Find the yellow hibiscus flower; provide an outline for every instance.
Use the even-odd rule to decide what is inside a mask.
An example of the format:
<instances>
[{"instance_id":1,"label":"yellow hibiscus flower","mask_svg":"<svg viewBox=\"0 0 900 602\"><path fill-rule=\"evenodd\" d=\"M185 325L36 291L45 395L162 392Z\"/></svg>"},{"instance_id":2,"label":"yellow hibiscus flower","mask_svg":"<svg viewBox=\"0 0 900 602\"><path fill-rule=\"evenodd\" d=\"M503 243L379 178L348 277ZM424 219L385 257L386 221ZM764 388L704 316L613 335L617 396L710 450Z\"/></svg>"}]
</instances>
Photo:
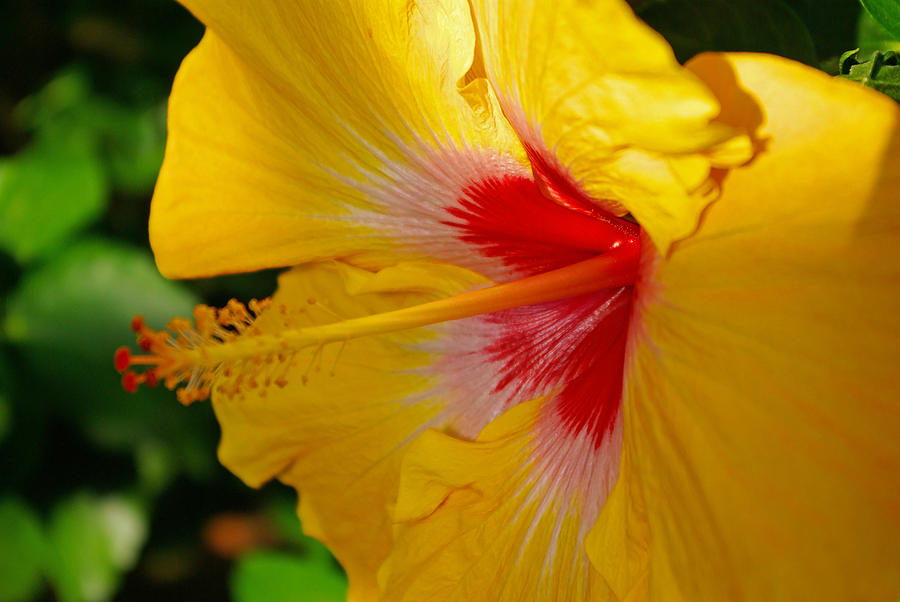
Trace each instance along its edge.
<instances>
[{"instance_id":1,"label":"yellow hibiscus flower","mask_svg":"<svg viewBox=\"0 0 900 602\"><path fill-rule=\"evenodd\" d=\"M118 366L151 364L148 373L125 372L126 386L164 378L186 403L209 394L222 428L221 461L253 487L275 477L299 490L304 529L328 544L349 574L351 600L889 600L900 586L900 433L898 427L900 152L897 106L878 94L775 56L703 55L682 69L663 40L616 0L481 0L285 1L186 0L208 32L179 70L170 102L168 149L153 201L150 230L159 268L173 278L290 266L271 302L195 311L195 324L172 322L174 337L134 323L148 356L119 352Z\"/></svg>"}]
</instances>

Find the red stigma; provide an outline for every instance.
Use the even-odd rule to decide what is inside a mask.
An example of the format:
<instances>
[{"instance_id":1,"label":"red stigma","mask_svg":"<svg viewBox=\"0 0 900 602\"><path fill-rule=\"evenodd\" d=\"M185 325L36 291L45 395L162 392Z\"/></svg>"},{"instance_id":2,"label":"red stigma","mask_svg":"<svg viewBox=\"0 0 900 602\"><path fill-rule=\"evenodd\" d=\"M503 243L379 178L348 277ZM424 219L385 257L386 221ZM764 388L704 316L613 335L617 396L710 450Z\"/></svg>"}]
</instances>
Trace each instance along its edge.
<instances>
[{"instance_id":1,"label":"red stigma","mask_svg":"<svg viewBox=\"0 0 900 602\"><path fill-rule=\"evenodd\" d=\"M128 371L123 374L121 382L124 390L129 393L135 393L138 387L138 376L135 372Z\"/></svg>"},{"instance_id":2,"label":"red stigma","mask_svg":"<svg viewBox=\"0 0 900 602\"><path fill-rule=\"evenodd\" d=\"M117 371L121 373L126 371L129 366L131 358L130 350L126 347L121 347L115 352L114 359L114 364Z\"/></svg>"},{"instance_id":3,"label":"red stigma","mask_svg":"<svg viewBox=\"0 0 900 602\"><path fill-rule=\"evenodd\" d=\"M228 368L233 362L228 358L223 361L208 361L205 349L235 340L249 329L258 316L270 305L270 299L254 300L245 305L232 298L224 308L218 309L201 304L194 308L193 319L172 318L165 329L157 331L149 327L141 315L135 315L130 322L131 329L135 332L137 345L142 351L133 354L126 346L115 351L114 366L122 374L121 385L127 392L134 393L142 385L153 387L162 384L171 390L182 387L178 393L178 400L186 404L209 397L214 380L224 362ZM260 360L255 362L255 374L263 369ZM233 386L232 397L239 392L239 386Z\"/></svg>"}]
</instances>

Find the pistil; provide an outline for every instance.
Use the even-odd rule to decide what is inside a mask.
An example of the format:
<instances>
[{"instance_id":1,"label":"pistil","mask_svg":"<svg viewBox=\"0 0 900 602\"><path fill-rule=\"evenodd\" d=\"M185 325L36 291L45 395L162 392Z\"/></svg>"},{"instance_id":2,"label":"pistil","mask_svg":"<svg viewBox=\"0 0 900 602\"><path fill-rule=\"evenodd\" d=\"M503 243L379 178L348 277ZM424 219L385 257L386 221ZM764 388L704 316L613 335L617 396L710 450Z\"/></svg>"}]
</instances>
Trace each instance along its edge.
<instances>
[{"instance_id":1,"label":"pistil","mask_svg":"<svg viewBox=\"0 0 900 602\"><path fill-rule=\"evenodd\" d=\"M235 300L221 310L200 306L194 310L194 326L188 320L178 319L169 322L169 332L152 330L138 317L132 323L140 346L150 354L132 356L126 347L116 351L115 366L123 374L123 384L127 390L134 390L140 382L151 384L159 380L172 390L182 384L177 397L185 404L206 398L220 373L230 373L229 366L281 363L301 349L335 342L411 329L519 307L561 300L597 291L630 285L636 280L640 251L639 238L627 238L599 256L561 268L507 283L470 291L451 297L398 310L309 327L289 328L273 334L263 334L253 327L254 320L267 306L266 302L251 302L249 311ZM142 374L133 373L129 368L138 365L153 366ZM273 383L283 387L284 378L276 378ZM252 369L247 382L256 383ZM236 395L238 387L234 385L228 392Z\"/></svg>"}]
</instances>

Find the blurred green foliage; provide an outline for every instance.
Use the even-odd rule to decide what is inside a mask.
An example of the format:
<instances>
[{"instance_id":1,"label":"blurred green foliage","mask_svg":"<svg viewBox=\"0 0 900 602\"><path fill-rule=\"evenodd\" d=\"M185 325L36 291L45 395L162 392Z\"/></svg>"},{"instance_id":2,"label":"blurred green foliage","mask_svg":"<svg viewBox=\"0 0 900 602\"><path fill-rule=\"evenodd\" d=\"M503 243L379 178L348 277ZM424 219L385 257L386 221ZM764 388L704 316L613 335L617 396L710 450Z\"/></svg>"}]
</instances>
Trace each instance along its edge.
<instances>
[{"instance_id":1,"label":"blurred green foliage","mask_svg":"<svg viewBox=\"0 0 900 602\"><path fill-rule=\"evenodd\" d=\"M861 0L862 3L866 10L876 22L896 39L900 39L900 3L895 0Z\"/></svg>"},{"instance_id":2,"label":"blurred green foliage","mask_svg":"<svg viewBox=\"0 0 900 602\"><path fill-rule=\"evenodd\" d=\"M245 555L238 563L232 578L232 590L234 598L237 602L290 602L302 599L311 602L330 602L346 599L346 584L338 576L316 564L286 553L261 550Z\"/></svg>"},{"instance_id":3,"label":"blurred green foliage","mask_svg":"<svg viewBox=\"0 0 900 602\"><path fill-rule=\"evenodd\" d=\"M893 51L875 51L868 59L860 60L860 50L853 50L846 53L841 57L840 70L842 76L872 88L900 102L900 53Z\"/></svg>"},{"instance_id":4,"label":"blurred green foliage","mask_svg":"<svg viewBox=\"0 0 900 602\"><path fill-rule=\"evenodd\" d=\"M860 17L857 29L856 49L849 50L841 55L839 63L839 71L840 75L872 88L900 102L900 39L893 35L867 12L863 12ZM900 2L896 2L896 25L900 28Z\"/></svg>"},{"instance_id":5,"label":"blurred green foliage","mask_svg":"<svg viewBox=\"0 0 900 602\"><path fill-rule=\"evenodd\" d=\"M682 62L703 51L712 49L726 50L766 51L813 65L817 64L816 49L808 28L789 4L780 0L670 0L654 3L641 13L642 18L670 41L678 58Z\"/></svg>"},{"instance_id":6,"label":"blurred green foliage","mask_svg":"<svg viewBox=\"0 0 900 602\"><path fill-rule=\"evenodd\" d=\"M158 275L148 248L146 228L151 190L165 150L165 97L179 62L202 35L202 27L170 0L8 0L0 30L4 61L0 62L0 310L0 572L0 602L55 599L63 601L233 599L242 602L304 600L325 602L343 599L347 583L325 547L301 533L292 492L278 485L252 492L219 466L215 458L217 428L209 406L180 407L166 391L145 390L131 397L121 389L111 361L114 349L133 340L128 321L138 311L158 327L173 315L186 315L197 301L220 305L230 298L266 297L275 287L274 272L176 283ZM878 50L898 50L898 41L876 20L891 19L889 3L865 0L874 20L852 0L631 0L639 15L664 34L682 61L706 50L755 50L785 55L837 74L839 55L856 47L863 58Z\"/></svg>"},{"instance_id":7,"label":"blurred green foliage","mask_svg":"<svg viewBox=\"0 0 900 602\"><path fill-rule=\"evenodd\" d=\"M135 563L140 549L146 538L147 517L140 503L120 495L100 497L89 493L76 493L61 500L52 511L46 530L46 570L53 583L57 598L62 602L77 602L83 600L105 600L111 598L119 586L123 571L131 568Z\"/></svg>"},{"instance_id":8,"label":"blurred green foliage","mask_svg":"<svg viewBox=\"0 0 900 602\"><path fill-rule=\"evenodd\" d=\"M858 23L856 44L864 58L869 58L874 51L892 51L900 52L900 37L895 37L871 17L871 16L864 12L860 16Z\"/></svg>"},{"instance_id":9,"label":"blurred green foliage","mask_svg":"<svg viewBox=\"0 0 900 602\"><path fill-rule=\"evenodd\" d=\"M0 568L0 601L9 601L25 599L40 588L46 544L39 518L27 504L17 498L9 497L0 501Z\"/></svg>"},{"instance_id":10,"label":"blurred green foliage","mask_svg":"<svg viewBox=\"0 0 900 602\"><path fill-rule=\"evenodd\" d=\"M274 484L260 493L249 490L218 465L215 456L217 429L209 406L182 408L166 390L145 390L132 397L123 391L111 363L112 351L133 339L128 322L138 312L159 327L174 315L186 315L201 298L220 305L230 297L267 296L275 286L273 272L181 283L164 280L157 272L147 245L149 198L164 152L166 94L179 62L201 36L202 28L177 4L152 0L118 3L90 0L65 4L13 2L0 25L5 60L0 67L0 273L0 499L0 602L54 599L62 602L179 599L229 599L229 573L236 589L260 572L287 593L291 584L310 582L311 593L327 582L332 589L308 598L299 593L293 599L338 600L345 586L341 571L321 545L300 534L293 492ZM284 562L274 566L256 561L261 546Z\"/></svg>"},{"instance_id":11,"label":"blurred green foliage","mask_svg":"<svg viewBox=\"0 0 900 602\"><path fill-rule=\"evenodd\" d=\"M641 18L664 35L672 45L679 60L684 62L702 51L741 51L764 52L788 57L820 68L833 75L838 74L838 59L843 52L856 46L857 23L862 11L857 0L633 0L632 4Z\"/></svg>"}]
</instances>

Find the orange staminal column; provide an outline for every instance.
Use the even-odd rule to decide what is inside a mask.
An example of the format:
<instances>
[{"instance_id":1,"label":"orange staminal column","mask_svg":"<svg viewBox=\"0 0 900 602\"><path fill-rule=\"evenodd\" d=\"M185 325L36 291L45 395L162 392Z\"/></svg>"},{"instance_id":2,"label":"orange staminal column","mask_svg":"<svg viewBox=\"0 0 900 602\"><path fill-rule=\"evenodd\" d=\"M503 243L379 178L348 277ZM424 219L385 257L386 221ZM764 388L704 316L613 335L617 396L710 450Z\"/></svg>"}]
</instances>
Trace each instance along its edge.
<instances>
[{"instance_id":1,"label":"orange staminal column","mask_svg":"<svg viewBox=\"0 0 900 602\"><path fill-rule=\"evenodd\" d=\"M597 291L630 285L636 281L640 254L640 241L635 236L616 243L610 250L587 260L529 277L398 310L314 326L295 328L288 324L279 332L262 334L253 324L271 301L250 301L249 308L233 300L220 310L203 305L197 306L193 313L194 322L183 318L172 319L163 331L152 331L139 316L132 323L140 347L149 353L145 355L131 355L127 348L117 351L114 359L117 370L124 372L123 385L128 390L135 390L151 378L160 380L169 389L180 388L177 393L180 402L188 404L208 397L214 384L218 391L230 397L242 394L242 388L259 388L261 372L279 366L280 376L263 378L262 386L272 383L284 387L286 374L297 351L310 347L320 348L329 343L411 329L503 310L565 299ZM150 366L150 370L140 374L128 370L136 366ZM233 379L222 383L215 383L220 374Z\"/></svg>"}]
</instances>

